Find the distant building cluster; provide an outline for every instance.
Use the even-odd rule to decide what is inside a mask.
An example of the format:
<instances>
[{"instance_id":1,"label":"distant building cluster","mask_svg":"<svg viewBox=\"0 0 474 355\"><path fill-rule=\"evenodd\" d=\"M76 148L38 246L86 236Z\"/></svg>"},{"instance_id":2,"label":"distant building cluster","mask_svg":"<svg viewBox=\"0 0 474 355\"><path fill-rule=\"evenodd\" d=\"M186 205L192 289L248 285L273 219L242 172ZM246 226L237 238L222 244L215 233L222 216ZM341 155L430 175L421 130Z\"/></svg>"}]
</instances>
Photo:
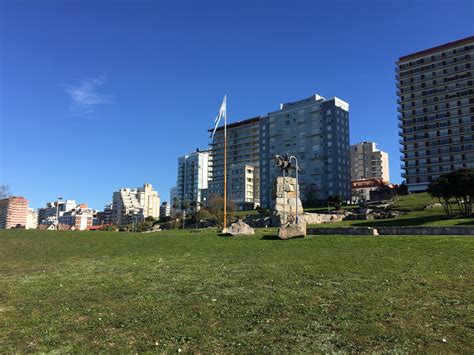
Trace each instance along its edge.
<instances>
[{"instance_id":1,"label":"distant building cluster","mask_svg":"<svg viewBox=\"0 0 474 355\"><path fill-rule=\"evenodd\" d=\"M280 105L280 109L267 114L236 122L227 125L227 191L229 200L240 210L251 209L258 207L268 208L272 205L273 182L277 176L277 172L274 168L274 155L279 154L288 154L296 156L302 173L300 177L300 187L304 201L306 188L310 185L316 192L319 200L323 201L332 195L339 195L350 201L351 193L349 143L349 104L338 98L326 99L318 94L305 99ZM183 172L183 158L179 158L177 185L171 190L171 195L176 197L179 202L183 200L202 202L186 191L196 191L189 187L201 186L199 194L208 198L213 195L223 196L224 188L224 128L219 126L210 145L208 157L208 172L197 177ZM206 177L208 181L204 183L200 180Z\"/></svg>"},{"instance_id":2,"label":"distant building cluster","mask_svg":"<svg viewBox=\"0 0 474 355\"><path fill-rule=\"evenodd\" d=\"M308 98L281 104L279 109L265 114L227 124L227 198L240 210L271 207L274 194L273 187L277 172L274 166L274 155L288 154L296 158L301 172L299 180L302 200L327 201L330 196L340 196L343 200L355 202L390 196L396 187L390 183L389 158L387 153L378 149L375 142L367 141L349 145L349 103L336 97L327 99L318 94ZM474 36L400 57L396 64L396 79L401 160L408 192L423 191L441 175L462 168L474 168ZM178 158L176 186L170 190L170 201L160 204L160 196L149 183L137 188L121 188L113 193L112 202L104 207L104 211L95 211L75 201L58 199L35 211L28 207L28 201L20 196L0 199L0 228L89 229L94 225L125 225L151 218L169 217L174 211L193 206L205 206L213 196L224 196L224 127L217 128L208 148L200 149Z\"/></svg>"},{"instance_id":3,"label":"distant building cluster","mask_svg":"<svg viewBox=\"0 0 474 355\"><path fill-rule=\"evenodd\" d=\"M332 195L339 195L345 200L354 200L354 195L363 195L366 200L371 198L369 191L394 189L390 183L389 158L387 153L378 149L375 142L363 142L349 146L349 104L337 98L327 100L318 94L309 98L280 105L280 110L227 125L227 163L228 195L239 209L271 206L273 181L276 175L272 160L275 154L288 154L296 156L303 172L300 177L301 196L303 201L309 197L309 190L320 202ZM474 168L474 36L398 58L396 71L401 152L403 175L409 192L425 191L430 183L443 174L463 168ZM204 195L223 195L223 128L219 127L210 145L208 190Z\"/></svg>"}]
</instances>

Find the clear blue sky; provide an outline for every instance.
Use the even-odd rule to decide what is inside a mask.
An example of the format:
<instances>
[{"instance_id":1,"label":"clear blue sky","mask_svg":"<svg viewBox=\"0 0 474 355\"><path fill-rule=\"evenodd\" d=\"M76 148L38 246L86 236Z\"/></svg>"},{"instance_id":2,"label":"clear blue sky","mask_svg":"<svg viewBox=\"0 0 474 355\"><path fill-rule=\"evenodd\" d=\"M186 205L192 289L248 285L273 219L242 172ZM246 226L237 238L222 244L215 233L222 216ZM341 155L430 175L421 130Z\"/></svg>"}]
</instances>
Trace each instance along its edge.
<instances>
[{"instance_id":1,"label":"clear blue sky","mask_svg":"<svg viewBox=\"0 0 474 355\"><path fill-rule=\"evenodd\" d=\"M113 191L121 187L136 187L146 181L155 185L164 200L169 200L169 188L175 184L178 157L209 143L208 133L224 93L228 93L228 117L231 122L278 109L279 103L305 98L317 92L327 98L337 96L350 103L351 143L371 139L390 154L391 174L393 182L400 182L394 63L399 56L472 35L474 31L474 4L473 0L419 1L151 1L17 1L2 0L0 4L1 45L0 50L0 183L9 184L12 194L25 196L33 207L39 207L59 194L99 209L111 199Z\"/></svg>"}]
</instances>

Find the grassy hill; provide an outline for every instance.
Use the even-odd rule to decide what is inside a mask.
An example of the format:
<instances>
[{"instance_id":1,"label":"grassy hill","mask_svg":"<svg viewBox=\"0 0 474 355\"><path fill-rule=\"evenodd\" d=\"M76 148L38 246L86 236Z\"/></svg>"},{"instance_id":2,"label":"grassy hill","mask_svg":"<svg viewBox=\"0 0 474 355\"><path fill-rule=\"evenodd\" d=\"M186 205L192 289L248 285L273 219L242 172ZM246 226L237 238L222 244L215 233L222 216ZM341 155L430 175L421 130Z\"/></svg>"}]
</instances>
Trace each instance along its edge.
<instances>
[{"instance_id":1,"label":"grassy hill","mask_svg":"<svg viewBox=\"0 0 474 355\"><path fill-rule=\"evenodd\" d=\"M439 201L433 198L427 193L419 193L403 196L399 196L390 208L405 213L398 217L393 218L370 220L346 220L341 222L316 225L314 226L331 228L335 227L358 226L367 226L371 227L384 226L474 226L474 218L459 216L446 216L442 207L438 207L426 209L424 208ZM458 211L457 206L453 206L453 210Z\"/></svg>"},{"instance_id":2,"label":"grassy hill","mask_svg":"<svg viewBox=\"0 0 474 355\"><path fill-rule=\"evenodd\" d=\"M259 230L254 237L223 238L212 232L167 231L151 234L133 234L108 232L0 231L0 352L140 352L144 351L189 352L415 352L471 352L473 347L472 326L472 299L474 239L469 237L315 237L286 241L275 240L275 230Z\"/></svg>"}]
</instances>

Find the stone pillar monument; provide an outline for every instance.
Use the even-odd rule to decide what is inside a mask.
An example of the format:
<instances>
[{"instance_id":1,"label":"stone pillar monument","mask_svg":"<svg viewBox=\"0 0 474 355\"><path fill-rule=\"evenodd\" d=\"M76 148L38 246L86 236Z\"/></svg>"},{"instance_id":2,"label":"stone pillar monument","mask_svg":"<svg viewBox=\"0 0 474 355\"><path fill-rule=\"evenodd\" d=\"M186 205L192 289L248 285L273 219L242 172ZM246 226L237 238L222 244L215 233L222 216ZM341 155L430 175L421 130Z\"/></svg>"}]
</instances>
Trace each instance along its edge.
<instances>
[{"instance_id":1,"label":"stone pillar monument","mask_svg":"<svg viewBox=\"0 0 474 355\"><path fill-rule=\"evenodd\" d=\"M291 177L277 177L276 184L275 196L274 215L278 216L280 220L280 224L283 225L291 223L296 223L296 211L298 207L298 214L303 214L303 209L299 195L299 190L297 199L297 189L299 189L295 178Z\"/></svg>"},{"instance_id":2,"label":"stone pillar monument","mask_svg":"<svg viewBox=\"0 0 474 355\"><path fill-rule=\"evenodd\" d=\"M300 193L298 183L298 173L301 173L298 164L298 160L295 156L291 156L287 153L284 155L275 155L276 166L282 169L283 177L277 177L275 193L275 203L273 213L278 225L280 225L279 234L279 239L287 239L306 236L306 223L300 220L299 216L303 213L303 210L300 198ZM289 176L292 170L295 170L296 179ZM292 161L296 162L294 167Z\"/></svg>"},{"instance_id":3,"label":"stone pillar monument","mask_svg":"<svg viewBox=\"0 0 474 355\"><path fill-rule=\"evenodd\" d=\"M291 177L278 177L276 182L275 199L275 203L273 212L274 216L277 220L277 222L280 226L279 231L279 239L288 239L298 237L306 237L306 223L299 218L296 224L296 212L300 217L303 213L303 209L301 201L299 197L299 187L295 178Z\"/></svg>"}]
</instances>

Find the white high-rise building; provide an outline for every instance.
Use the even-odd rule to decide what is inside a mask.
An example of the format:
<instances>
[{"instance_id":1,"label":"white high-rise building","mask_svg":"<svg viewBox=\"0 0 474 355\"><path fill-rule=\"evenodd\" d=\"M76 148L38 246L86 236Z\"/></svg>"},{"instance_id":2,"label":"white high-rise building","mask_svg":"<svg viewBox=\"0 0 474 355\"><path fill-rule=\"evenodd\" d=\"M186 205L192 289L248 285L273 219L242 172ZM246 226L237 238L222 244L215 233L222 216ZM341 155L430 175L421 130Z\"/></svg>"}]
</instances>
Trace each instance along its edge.
<instances>
[{"instance_id":1,"label":"white high-rise building","mask_svg":"<svg viewBox=\"0 0 474 355\"><path fill-rule=\"evenodd\" d=\"M145 183L142 188L138 189L139 193L138 199L140 204L143 208L143 212L144 218L151 217L158 219L160 215L160 198L157 191L154 191L152 185Z\"/></svg>"},{"instance_id":2,"label":"white high-rise building","mask_svg":"<svg viewBox=\"0 0 474 355\"><path fill-rule=\"evenodd\" d=\"M208 189L209 173L209 150L199 150L199 149L189 155L178 158L178 173L176 191L171 193L175 196L172 196L171 204L173 204L173 198L176 196L180 205L184 201L191 203L195 202L202 203L202 190Z\"/></svg>"},{"instance_id":3,"label":"white high-rise building","mask_svg":"<svg viewBox=\"0 0 474 355\"><path fill-rule=\"evenodd\" d=\"M137 188L133 189L127 188L123 188L113 193L112 222L113 224L120 225L129 224L137 220L142 220L148 217L159 218L160 208L160 198L158 192L153 190L152 185L145 183L142 188Z\"/></svg>"},{"instance_id":4,"label":"white high-rise building","mask_svg":"<svg viewBox=\"0 0 474 355\"><path fill-rule=\"evenodd\" d=\"M352 181L356 180L375 179L381 179L384 181L388 182L390 178L389 173L389 162L387 153L379 150L375 142L362 142L350 146L351 176Z\"/></svg>"}]
</instances>

